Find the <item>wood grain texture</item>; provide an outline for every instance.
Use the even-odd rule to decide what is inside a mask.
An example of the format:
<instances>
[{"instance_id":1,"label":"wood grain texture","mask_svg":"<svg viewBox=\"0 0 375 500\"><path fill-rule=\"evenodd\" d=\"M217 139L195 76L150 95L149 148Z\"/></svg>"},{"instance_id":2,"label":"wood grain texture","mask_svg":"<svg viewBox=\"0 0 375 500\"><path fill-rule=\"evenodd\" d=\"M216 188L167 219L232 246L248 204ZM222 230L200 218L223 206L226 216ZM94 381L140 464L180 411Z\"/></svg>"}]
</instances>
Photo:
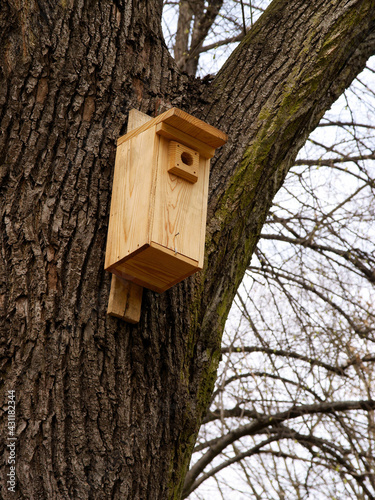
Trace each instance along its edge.
<instances>
[{"instance_id":1,"label":"wood grain texture","mask_svg":"<svg viewBox=\"0 0 375 500\"><path fill-rule=\"evenodd\" d=\"M127 322L135 324L139 322L141 313L142 298L143 288L135 283L122 279L114 274L112 274L111 286L108 305L107 314L122 319ZM151 117L135 109L129 111L128 126L128 131L132 130L151 120Z\"/></svg>"},{"instance_id":2,"label":"wood grain texture","mask_svg":"<svg viewBox=\"0 0 375 500\"><path fill-rule=\"evenodd\" d=\"M109 269L116 263L143 246L149 243L149 228L152 216L152 203L155 181L158 145L158 138L155 134L155 130L152 128L117 147L116 162L113 187L107 245L105 269Z\"/></svg>"},{"instance_id":3,"label":"wood grain texture","mask_svg":"<svg viewBox=\"0 0 375 500\"><path fill-rule=\"evenodd\" d=\"M205 194L205 187L208 183L209 169L209 160L201 159L199 166L199 174L197 182L193 184L167 172L169 161L169 142L164 137L160 137L158 169L155 204L154 219L152 228L151 241L156 242L166 248L199 262L204 249L204 239L202 235L205 230L205 216L207 204L207 198Z\"/></svg>"},{"instance_id":4,"label":"wood grain texture","mask_svg":"<svg viewBox=\"0 0 375 500\"><path fill-rule=\"evenodd\" d=\"M169 161L168 172L192 183L197 182L199 173L199 154L197 151L175 141L170 141L169 148Z\"/></svg>"},{"instance_id":5,"label":"wood grain texture","mask_svg":"<svg viewBox=\"0 0 375 500\"><path fill-rule=\"evenodd\" d=\"M156 125L156 133L170 140L176 140L181 143L195 150L202 156L208 159L213 158L216 149L202 142L176 128L171 126L164 122L163 122Z\"/></svg>"},{"instance_id":6,"label":"wood grain texture","mask_svg":"<svg viewBox=\"0 0 375 500\"><path fill-rule=\"evenodd\" d=\"M112 274L111 289L109 298L107 314L124 320L129 323L138 323L140 319L142 299L143 287Z\"/></svg>"},{"instance_id":7,"label":"wood grain texture","mask_svg":"<svg viewBox=\"0 0 375 500\"><path fill-rule=\"evenodd\" d=\"M177 139L172 135L174 128L166 123L167 137L156 133L157 124L155 119L147 122L125 136L126 140L118 142L106 255L105 268L112 273L158 292L163 292L203 267L209 172L210 160L193 149L170 138ZM175 125L197 133L198 126L204 129L199 120L187 119L190 115L175 109L161 115L163 121L175 119ZM188 155L187 163L191 162L191 166L183 163L182 154ZM213 133L214 128L209 126L204 134ZM200 140L192 138L193 144L201 144ZM169 172L171 165L178 175ZM180 130L183 139L189 136Z\"/></svg>"},{"instance_id":8,"label":"wood grain texture","mask_svg":"<svg viewBox=\"0 0 375 500\"><path fill-rule=\"evenodd\" d=\"M166 248L159 244L153 242L149 245L147 245L130 258L120 263L114 268L114 272L119 276L127 280L131 279L136 284L141 285L158 293L162 293L184 279L193 274L200 269L197 261L176 253L170 249Z\"/></svg>"},{"instance_id":9,"label":"wood grain texture","mask_svg":"<svg viewBox=\"0 0 375 500\"><path fill-rule=\"evenodd\" d=\"M151 121L145 124L133 131L119 138L116 145L119 145L126 141L143 132L149 128L157 125L163 122L208 145L214 148L218 148L227 142L227 136L225 133L195 117L177 108L172 108L158 116Z\"/></svg>"}]
</instances>

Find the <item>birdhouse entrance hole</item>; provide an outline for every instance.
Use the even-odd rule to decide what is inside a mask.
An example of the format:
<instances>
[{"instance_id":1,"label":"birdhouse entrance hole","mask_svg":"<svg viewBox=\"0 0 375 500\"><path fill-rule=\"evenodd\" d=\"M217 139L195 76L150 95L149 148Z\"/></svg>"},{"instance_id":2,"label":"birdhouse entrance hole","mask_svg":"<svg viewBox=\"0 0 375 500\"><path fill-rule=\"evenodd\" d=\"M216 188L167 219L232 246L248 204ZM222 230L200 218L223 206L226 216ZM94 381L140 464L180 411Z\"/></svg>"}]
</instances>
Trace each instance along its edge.
<instances>
[{"instance_id":1,"label":"birdhouse entrance hole","mask_svg":"<svg viewBox=\"0 0 375 500\"><path fill-rule=\"evenodd\" d=\"M181 155L181 159L183 163L189 166L191 166L193 163L193 159L192 155L191 155L187 152L183 152Z\"/></svg>"}]
</instances>

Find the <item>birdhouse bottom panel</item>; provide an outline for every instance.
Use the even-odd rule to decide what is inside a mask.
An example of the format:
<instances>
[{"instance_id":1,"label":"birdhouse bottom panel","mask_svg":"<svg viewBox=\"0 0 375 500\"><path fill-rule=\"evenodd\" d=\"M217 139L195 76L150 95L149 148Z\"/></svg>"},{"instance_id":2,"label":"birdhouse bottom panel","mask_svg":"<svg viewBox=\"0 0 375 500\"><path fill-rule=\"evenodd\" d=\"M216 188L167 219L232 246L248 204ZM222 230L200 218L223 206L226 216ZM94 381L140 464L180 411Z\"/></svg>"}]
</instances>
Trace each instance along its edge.
<instances>
[{"instance_id":1,"label":"birdhouse bottom panel","mask_svg":"<svg viewBox=\"0 0 375 500\"><path fill-rule=\"evenodd\" d=\"M162 293L179 282L201 269L198 264L198 261L186 257L152 241L150 245L145 245L128 257L119 262L108 270L122 278L128 280L157 292Z\"/></svg>"}]
</instances>

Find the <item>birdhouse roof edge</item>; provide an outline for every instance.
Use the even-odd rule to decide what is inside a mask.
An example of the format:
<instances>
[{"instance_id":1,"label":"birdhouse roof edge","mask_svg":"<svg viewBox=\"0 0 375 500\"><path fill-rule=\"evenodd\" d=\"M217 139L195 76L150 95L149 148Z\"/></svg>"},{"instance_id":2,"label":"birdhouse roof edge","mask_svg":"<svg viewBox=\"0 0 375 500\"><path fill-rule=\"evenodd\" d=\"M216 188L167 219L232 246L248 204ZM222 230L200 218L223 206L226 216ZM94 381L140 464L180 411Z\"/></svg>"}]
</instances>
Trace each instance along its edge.
<instances>
[{"instance_id":1,"label":"birdhouse roof edge","mask_svg":"<svg viewBox=\"0 0 375 500\"><path fill-rule=\"evenodd\" d=\"M160 123L164 122L212 147L217 148L221 146L227 142L227 135L223 132L214 127L176 107L173 107L158 116L119 138L116 145L118 146L154 126Z\"/></svg>"}]
</instances>

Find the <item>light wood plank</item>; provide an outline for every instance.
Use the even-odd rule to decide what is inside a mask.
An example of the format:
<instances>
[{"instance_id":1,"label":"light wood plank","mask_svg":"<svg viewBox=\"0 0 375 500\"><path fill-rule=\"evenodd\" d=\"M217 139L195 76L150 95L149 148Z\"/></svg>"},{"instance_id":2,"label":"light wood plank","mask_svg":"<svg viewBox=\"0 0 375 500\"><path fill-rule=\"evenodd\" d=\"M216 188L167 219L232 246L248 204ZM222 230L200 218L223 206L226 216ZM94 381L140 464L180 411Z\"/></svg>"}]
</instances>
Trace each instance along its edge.
<instances>
[{"instance_id":1,"label":"light wood plank","mask_svg":"<svg viewBox=\"0 0 375 500\"><path fill-rule=\"evenodd\" d=\"M128 119L127 130L129 132L151 121L152 117L136 109L131 109L129 113Z\"/></svg>"},{"instance_id":2,"label":"light wood plank","mask_svg":"<svg viewBox=\"0 0 375 500\"><path fill-rule=\"evenodd\" d=\"M113 274L112 275L111 288L110 293L107 314L122 319L127 322L135 324L139 322L141 313L141 309L143 289L140 285L124 280ZM151 120L151 117L137 110L133 109L129 111L128 124L128 131L132 130ZM119 173L116 176L116 165L115 170L114 182L120 182ZM110 262L111 256L109 255L107 260L107 252L106 255L106 264ZM117 247L111 250L118 254L119 250ZM123 154L127 154L127 149L125 149ZM114 203L112 197L111 207Z\"/></svg>"},{"instance_id":3,"label":"light wood plank","mask_svg":"<svg viewBox=\"0 0 375 500\"><path fill-rule=\"evenodd\" d=\"M129 281L124 280L113 274L112 275L111 288L110 293L107 314L124 320L127 322L134 324L140 322L143 287Z\"/></svg>"},{"instance_id":4,"label":"light wood plank","mask_svg":"<svg viewBox=\"0 0 375 500\"><path fill-rule=\"evenodd\" d=\"M169 142L162 135L160 139L158 169L155 204L151 240L176 253L190 258L199 262L205 237L202 238L202 226L205 220L207 201L205 185L208 184L209 167L205 158L200 158L199 165L199 173L197 182L193 184L177 176L168 173L169 155Z\"/></svg>"},{"instance_id":5,"label":"light wood plank","mask_svg":"<svg viewBox=\"0 0 375 500\"><path fill-rule=\"evenodd\" d=\"M215 153L215 148L209 146L198 140L171 126L164 122L163 122L156 125L156 133L170 140L178 141L183 144L195 150L202 156L209 159L213 157Z\"/></svg>"},{"instance_id":6,"label":"light wood plank","mask_svg":"<svg viewBox=\"0 0 375 500\"><path fill-rule=\"evenodd\" d=\"M154 189L156 171L157 165L158 139L153 127L135 138L119 146L116 155L116 167L113 186L110 218L108 232L105 268L110 271L113 265L144 245L149 243L149 233L150 215L152 211L152 193Z\"/></svg>"},{"instance_id":7,"label":"light wood plank","mask_svg":"<svg viewBox=\"0 0 375 500\"><path fill-rule=\"evenodd\" d=\"M106 268L119 277L159 292L163 292L203 267L210 158L214 152L214 148L226 141L226 135L180 110L174 108L156 118L143 121L142 115L134 111L129 117L129 127L141 125L118 140L115 175L107 245ZM116 315L122 314L123 302L119 305L120 313L116 309ZM119 285L118 289L124 296L125 292Z\"/></svg>"},{"instance_id":8,"label":"light wood plank","mask_svg":"<svg viewBox=\"0 0 375 500\"><path fill-rule=\"evenodd\" d=\"M145 286L154 291L161 293L194 273L200 269L199 264L196 260L177 254L173 251L164 247L157 243L152 243L130 258L117 265L115 270L116 274L125 278L130 275L133 282Z\"/></svg>"},{"instance_id":9,"label":"light wood plank","mask_svg":"<svg viewBox=\"0 0 375 500\"><path fill-rule=\"evenodd\" d=\"M200 251L198 261L198 265L200 269L203 269L204 261L205 242L206 232L207 209L208 201L209 178L210 166L210 159L200 157L200 171L205 172L206 176L204 183L203 181L202 191L203 189L202 200L203 206L201 222L199 239L201 243L200 247Z\"/></svg>"},{"instance_id":10,"label":"light wood plank","mask_svg":"<svg viewBox=\"0 0 375 500\"><path fill-rule=\"evenodd\" d=\"M169 148L169 161L168 172L178 176L192 183L197 182L199 173L199 153L195 150L175 141L170 141Z\"/></svg>"},{"instance_id":11,"label":"light wood plank","mask_svg":"<svg viewBox=\"0 0 375 500\"><path fill-rule=\"evenodd\" d=\"M172 108L134 130L119 138L117 144L119 145L127 141L151 127L153 127L163 122L200 141L215 149L221 146L227 142L227 135L221 131L210 125L177 108Z\"/></svg>"}]
</instances>

